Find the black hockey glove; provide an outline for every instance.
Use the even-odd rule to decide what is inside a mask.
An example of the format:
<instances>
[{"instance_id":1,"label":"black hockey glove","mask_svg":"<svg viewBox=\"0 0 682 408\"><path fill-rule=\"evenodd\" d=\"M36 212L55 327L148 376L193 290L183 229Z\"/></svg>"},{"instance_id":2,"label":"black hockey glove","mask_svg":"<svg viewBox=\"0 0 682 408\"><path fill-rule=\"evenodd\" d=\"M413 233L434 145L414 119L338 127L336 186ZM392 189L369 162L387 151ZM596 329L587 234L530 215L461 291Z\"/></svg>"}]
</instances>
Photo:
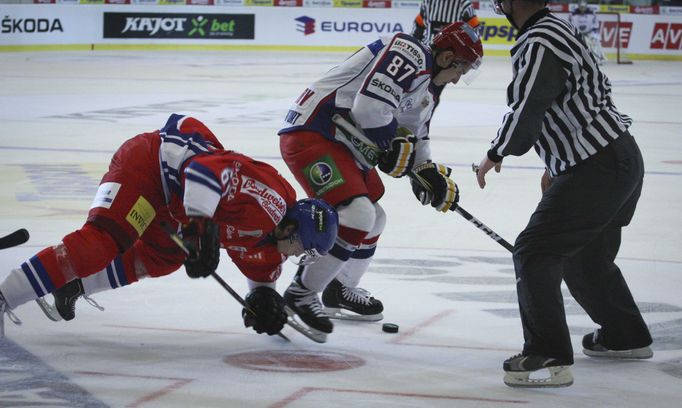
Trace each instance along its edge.
<instances>
[{"instance_id":1,"label":"black hockey glove","mask_svg":"<svg viewBox=\"0 0 682 408\"><path fill-rule=\"evenodd\" d=\"M206 218L191 218L190 223L182 227L182 235L183 241L190 253L184 263L185 268L188 276L192 278L207 277L216 271L219 262L220 254L220 249L219 230L217 224L210 219Z\"/></svg>"},{"instance_id":2,"label":"black hockey glove","mask_svg":"<svg viewBox=\"0 0 682 408\"><path fill-rule=\"evenodd\" d=\"M399 127L391 143L390 149L380 156L378 166L381 171L393 177L398 178L402 177L409 172L414 164L416 149L415 144L418 140L407 128Z\"/></svg>"},{"instance_id":3,"label":"black hockey glove","mask_svg":"<svg viewBox=\"0 0 682 408\"><path fill-rule=\"evenodd\" d=\"M287 314L284 308L285 302L281 295L272 288L264 286L254 288L246 297L245 302L253 313L244 308L242 311L245 327L252 327L258 334L265 333L269 335L274 335L280 332L287 321Z\"/></svg>"},{"instance_id":4,"label":"black hockey glove","mask_svg":"<svg viewBox=\"0 0 682 408\"><path fill-rule=\"evenodd\" d=\"M424 162L414 168L411 174L410 179L413 192L417 199L424 205L430 204L437 210L443 212L456 209L459 198L459 191L457 186L452 179L448 178L452 171L449 167L431 162Z\"/></svg>"}]
</instances>

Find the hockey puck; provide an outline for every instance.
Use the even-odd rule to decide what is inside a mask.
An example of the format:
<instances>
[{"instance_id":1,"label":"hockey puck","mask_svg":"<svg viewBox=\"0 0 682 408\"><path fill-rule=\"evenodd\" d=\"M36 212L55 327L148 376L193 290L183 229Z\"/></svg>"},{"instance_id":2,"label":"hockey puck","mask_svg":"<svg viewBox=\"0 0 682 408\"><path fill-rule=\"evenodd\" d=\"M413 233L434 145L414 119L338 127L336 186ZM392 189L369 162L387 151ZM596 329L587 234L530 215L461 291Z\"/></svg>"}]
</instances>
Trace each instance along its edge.
<instances>
[{"instance_id":1,"label":"hockey puck","mask_svg":"<svg viewBox=\"0 0 682 408\"><path fill-rule=\"evenodd\" d=\"M397 324L389 323L385 323L382 325L382 329L384 332L391 333L396 333L399 331L399 327Z\"/></svg>"}]
</instances>

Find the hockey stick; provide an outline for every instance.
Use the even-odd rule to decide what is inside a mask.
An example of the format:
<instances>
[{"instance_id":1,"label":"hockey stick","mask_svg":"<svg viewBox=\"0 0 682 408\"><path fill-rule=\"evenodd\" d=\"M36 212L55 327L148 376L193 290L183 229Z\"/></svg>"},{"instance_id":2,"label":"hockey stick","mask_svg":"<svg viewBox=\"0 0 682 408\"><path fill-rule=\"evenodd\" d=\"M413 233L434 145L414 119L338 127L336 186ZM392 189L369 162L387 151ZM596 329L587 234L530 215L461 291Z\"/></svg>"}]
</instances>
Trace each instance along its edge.
<instances>
[{"instance_id":1,"label":"hockey stick","mask_svg":"<svg viewBox=\"0 0 682 408\"><path fill-rule=\"evenodd\" d=\"M256 316L256 313L248 306L243 298L233 289L214 271L211 275L225 290L249 312ZM190 253L184 242L170 226L166 223L162 221L161 226L168 234L175 244L182 249L188 256ZM280 332L276 334L285 340L290 342L290 339Z\"/></svg>"},{"instance_id":2,"label":"hockey stick","mask_svg":"<svg viewBox=\"0 0 682 408\"><path fill-rule=\"evenodd\" d=\"M22 228L11 233L3 237L0 237L0 249L4 249L20 245L28 241L30 235L26 229Z\"/></svg>"},{"instance_id":3,"label":"hockey stick","mask_svg":"<svg viewBox=\"0 0 682 408\"><path fill-rule=\"evenodd\" d=\"M497 234L486 225L460 206L458 204L453 211L457 213L470 222L499 244L509 251L513 253L513 246ZM363 134L362 132L340 115L336 114L332 117L332 121L338 126L362 142L369 148L379 152L380 150L377 145ZM412 171L407 176L413 179L417 177Z\"/></svg>"}]
</instances>

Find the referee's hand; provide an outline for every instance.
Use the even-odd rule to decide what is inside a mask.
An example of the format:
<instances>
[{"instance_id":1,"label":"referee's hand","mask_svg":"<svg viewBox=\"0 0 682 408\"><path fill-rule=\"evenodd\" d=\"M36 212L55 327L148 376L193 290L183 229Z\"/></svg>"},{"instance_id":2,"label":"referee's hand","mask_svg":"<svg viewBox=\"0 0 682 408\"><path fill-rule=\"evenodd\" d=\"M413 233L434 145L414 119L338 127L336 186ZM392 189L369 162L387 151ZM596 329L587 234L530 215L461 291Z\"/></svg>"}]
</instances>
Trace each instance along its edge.
<instances>
[{"instance_id":1,"label":"referee's hand","mask_svg":"<svg viewBox=\"0 0 682 408\"><path fill-rule=\"evenodd\" d=\"M486 154L478 166L479 167L474 167L479 187L482 189L484 188L486 184L485 179L485 175L490 169L495 168L495 171L499 173L501 169L502 161L496 163L490 160Z\"/></svg>"}]
</instances>

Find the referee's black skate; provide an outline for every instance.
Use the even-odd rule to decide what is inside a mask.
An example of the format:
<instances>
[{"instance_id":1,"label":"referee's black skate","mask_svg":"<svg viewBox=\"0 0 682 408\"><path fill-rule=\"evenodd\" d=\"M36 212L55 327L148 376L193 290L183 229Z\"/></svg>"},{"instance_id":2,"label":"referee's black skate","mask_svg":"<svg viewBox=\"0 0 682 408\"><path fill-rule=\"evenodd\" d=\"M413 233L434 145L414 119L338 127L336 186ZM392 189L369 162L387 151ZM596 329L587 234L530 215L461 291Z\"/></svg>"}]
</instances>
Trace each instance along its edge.
<instances>
[{"instance_id":1,"label":"referee's black skate","mask_svg":"<svg viewBox=\"0 0 682 408\"><path fill-rule=\"evenodd\" d=\"M525 355L521 353L511 357L503 362L503 369L505 372L504 383L511 387L544 388L555 387L565 387L573 384L573 377L570 368L571 363L563 362L557 359L548 357L533 355ZM537 373L547 368L550 376L539 377Z\"/></svg>"},{"instance_id":2,"label":"referee's black skate","mask_svg":"<svg viewBox=\"0 0 682 408\"><path fill-rule=\"evenodd\" d=\"M343 285L339 280L335 279L324 289L322 296L322 301L326 308L326 313L330 318L347 320L366 321L379 321L383 319L383 305L381 301L373 297L367 290L360 288L353 288Z\"/></svg>"},{"instance_id":3,"label":"referee's black skate","mask_svg":"<svg viewBox=\"0 0 682 408\"><path fill-rule=\"evenodd\" d=\"M583 353L588 356L597 358L618 359L647 359L653 357L653 352L649 346L619 350L615 350L609 349L603 345L603 335L601 329L598 329L584 336L582 341L583 349Z\"/></svg>"},{"instance_id":4,"label":"referee's black skate","mask_svg":"<svg viewBox=\"0 0 682 408\"><path fill-rule=\"evenodd\" d=\"M292 325L296 330L305 329L301 324L293 318L297 316L308 329L310 329L311 338L316 341L321 343L326 341L326 335L333 332L333 324L324 312L322 305L316 292L307 289L300 281L298 275L284 293L284 298L287 304L286 308L290 318L289 323L298 323L298 327Z\"/></svg>"}]
</instances>

